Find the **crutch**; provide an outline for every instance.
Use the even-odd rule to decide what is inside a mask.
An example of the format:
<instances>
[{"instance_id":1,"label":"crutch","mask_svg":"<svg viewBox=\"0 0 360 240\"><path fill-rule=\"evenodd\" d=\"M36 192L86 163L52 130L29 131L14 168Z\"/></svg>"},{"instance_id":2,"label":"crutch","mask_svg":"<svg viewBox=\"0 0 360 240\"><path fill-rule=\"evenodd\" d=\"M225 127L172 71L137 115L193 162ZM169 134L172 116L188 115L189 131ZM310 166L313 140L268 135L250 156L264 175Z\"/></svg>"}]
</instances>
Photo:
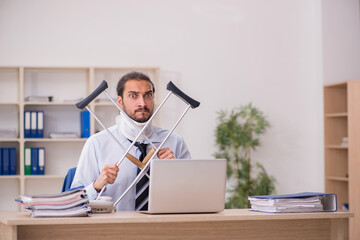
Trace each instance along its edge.
<instances>
[{"instance_id":1,"label":"crutch","mask_svg":"<svg viewBox=\"0 0 360 240\"><path fill-rule=\"evenodd\" d=\"M151 150L147 155L142 162L135 157L128 153L129 151L136 142L136 140L140 137L142 133L147 127L150 122L162 105L158 107L157 111L153 115L153 116L147 123L141 131L133 121L117 104L105 90L108 88L107 82L104 79L100 84L89 96L85 98L81 101L75 105L80 109L86 108L92 115L96 120L107 132L112 138L125 152L124 156L116 163L118 167L125 158L126 157L141 169L145 166L146 163L154 153L156 148L154 144L148 139L146 135L144 136L147 141L151 144L153 148ZM127 150L126 150L107 128L105 126L92 110L87 106L92 100L102 93L103 91L106 95L112 102L121 112L134 127L139 131L139 133ZM105 186L101 191L97 198L98 199L104 191Z\"/></svg>"},{"instance_id":2,"label":"crutch","mask_svg":"<svg viewBox=\"0 0 360 240\"><path fill-rule=\"evenodd\" d=\"M167 89L169 92L168 94L162 103L162 104L167 100L169 96L173 93L181 99L187 104L187 107L171 129L166 136L154 153L134 180L128 187L125 191L117 200L114 204L115 207L121 200L146 172L152 160L157 154L174 130L180 122L190 108L197 108L200 104L201 103L197 101L188 96L183 92L179 89L170 81L167 85Z\"/></svg>"},{"instance_id":3,"label":"crutch","mask_svg":"<svg viewBox=\"0 0 360 240\"><path fill-rule=\"evenodd\" d=\"M106 81L102 81L100 85L87 97L85 98L81 101L76 104L77 108L82 109L86 108L92 115L96 120L107 132L118 145L119 146L127 153L126 156L127 158L141 169L144 167L144 164L135 157L133 155L129 154L126 150L121 144L105 126L101 121L95 114L87 105L100 94L108 88L107 82Z\"/></svg>"},{"instance_id":4,"label":"crutch","mask_svg":"<svg viewBox=\"0 0 360 240\"><path fill-rule=\"evenodd\" d=\"M126 157L135 164L141 169L142 169L149 160L156 150L157 149L153 143L148 139L146 135L144 135L145 139L151 144L153 148L147 155L142 162L133 156L128 153L134 145L143 132L151 122L165 102L170 95L169 94L159 106L151 117L144 126L142 130L139 129L133 121L117 104L105 90L109 87L104 79L99 86L87 97L75 105L80 109L86 108L94 117L118 144L126 152L116 164L118 167ZM127 150L126 151L120 143L102 123L91 110L87 105L100 94L102 93L103 91L106 95L120 111L127 119L139 132ZM97 198L98 200L106 188L105 185L101 190ZM147 173L145 174L149 177Z\"/></svg>"}]
</instances>

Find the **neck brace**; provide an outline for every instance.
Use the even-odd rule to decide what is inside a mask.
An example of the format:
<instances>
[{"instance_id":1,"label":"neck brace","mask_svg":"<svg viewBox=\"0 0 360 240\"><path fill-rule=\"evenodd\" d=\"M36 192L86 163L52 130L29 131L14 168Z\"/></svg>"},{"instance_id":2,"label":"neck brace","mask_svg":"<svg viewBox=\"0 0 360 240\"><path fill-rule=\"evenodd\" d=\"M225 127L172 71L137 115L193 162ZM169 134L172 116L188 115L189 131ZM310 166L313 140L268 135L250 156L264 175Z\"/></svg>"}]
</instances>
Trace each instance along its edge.
<instances>
[{"instance_id":1,"label":"neck brace","mask_svg":"<svg viewBox=\"0 0 360 240\"><path fill-rule=\"evenodd\" d=\"M134 141L139 132L143 129L147 122L141 123L134 121L133 121L139 130L136 129L134 125L130 123L128 119L121 114L116 117L116 124L119 126L120 130L125 137L132 141ZM149 123L149 124L142 134L137 140L137 142L140 142L145 141L145 134L149 139L152 133L153 127L152 123Z\"/></svg>"}]
</instances>

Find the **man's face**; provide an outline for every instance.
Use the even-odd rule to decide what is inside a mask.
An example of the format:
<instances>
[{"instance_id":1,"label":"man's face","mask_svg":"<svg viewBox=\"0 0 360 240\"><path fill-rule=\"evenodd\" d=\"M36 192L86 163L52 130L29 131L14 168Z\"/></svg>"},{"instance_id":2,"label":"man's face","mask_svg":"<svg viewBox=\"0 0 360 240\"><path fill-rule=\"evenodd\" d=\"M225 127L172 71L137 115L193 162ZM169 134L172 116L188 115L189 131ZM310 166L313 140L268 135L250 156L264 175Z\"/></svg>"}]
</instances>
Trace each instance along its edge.
<instances>
[{"instance_id":1,"label":"man's face","mask_svg":"<svg viewBox=\"0 0 360 240\"><path fill-rule=\"evenodd\" d=\"M152 86L148 81L142 80L137 80L128 80L125 84L123 95L123 97L117 96L117 101L118 105L122 108L127 115L134 120L141 123L145 122L152 116L154 108L154 94Z\"/></svg>"}]
</instances>

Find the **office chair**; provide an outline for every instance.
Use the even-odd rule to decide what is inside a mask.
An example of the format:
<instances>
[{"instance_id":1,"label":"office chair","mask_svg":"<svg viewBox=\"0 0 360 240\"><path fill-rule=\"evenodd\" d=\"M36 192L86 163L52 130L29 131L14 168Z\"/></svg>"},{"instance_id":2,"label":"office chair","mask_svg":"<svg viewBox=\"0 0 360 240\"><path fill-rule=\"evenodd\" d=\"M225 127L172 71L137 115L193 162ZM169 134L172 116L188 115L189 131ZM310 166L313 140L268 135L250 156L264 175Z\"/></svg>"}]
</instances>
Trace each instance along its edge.
<instances>
[{"instance_id":1,"label":"office chair","mask_svg":"<svg viewBox=\"0 0 360 240\"><path fill-rule=\"evenodd\" d=\"M67 173L64 180L62 188L62 192L69 191L67 190L71 189L71 185L74 178L75 173L76 171L76 167L72 168L70 168Z\"/></svg>"}]
</instances>

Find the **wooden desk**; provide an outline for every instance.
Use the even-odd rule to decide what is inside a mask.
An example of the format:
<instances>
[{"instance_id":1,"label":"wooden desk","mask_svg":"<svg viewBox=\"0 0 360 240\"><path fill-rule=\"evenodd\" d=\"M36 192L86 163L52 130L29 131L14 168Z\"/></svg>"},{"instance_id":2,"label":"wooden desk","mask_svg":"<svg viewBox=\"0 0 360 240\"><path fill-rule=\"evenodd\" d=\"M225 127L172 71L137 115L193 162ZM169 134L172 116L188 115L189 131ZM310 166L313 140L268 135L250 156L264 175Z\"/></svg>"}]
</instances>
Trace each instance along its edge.
<instances>
[{"instance_id":1,"label":"wooden desk","mask_svg":"<svg viewBox=\"0 0 360 240\"><path fill-rule=\"evenodd\" d=\"M49 239L53 240L60 239L157 239L280 239L343 239L344 224L348 218L354 214L343 212L321 213L273 214L254 212L244 209L234 209L215 214L173 214L149 215L136 212L118 212L110 214L95 214L89 217L77 218L31 218L26 213L18 212L6 212L0 213L0 239Z\"/></svg>"}]
</instances>

